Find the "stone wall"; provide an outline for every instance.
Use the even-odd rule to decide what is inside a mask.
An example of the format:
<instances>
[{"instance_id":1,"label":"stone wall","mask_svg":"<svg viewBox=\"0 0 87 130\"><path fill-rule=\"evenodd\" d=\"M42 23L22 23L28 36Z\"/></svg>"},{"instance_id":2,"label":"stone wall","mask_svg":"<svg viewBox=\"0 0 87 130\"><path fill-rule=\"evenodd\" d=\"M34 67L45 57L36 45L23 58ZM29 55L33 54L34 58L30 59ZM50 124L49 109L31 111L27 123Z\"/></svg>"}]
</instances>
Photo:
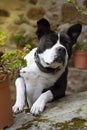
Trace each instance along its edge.
<instances>
[{"instance_id":1,"label":"stone wall","mask_svg":"<svg viewBox=\"0 0 87 130\"><path fill-rule=\"evenodd\" d=\"M35 35L36 28L36 24L37 20L38 20L43 17L47 18L50 22L53 29L57 31L59 30L63 30L67 28L72 24L79 22L83 24L84 25L87 25L87 15L82 14L78 13L77 9L75 7L72 3L65 3L65 0L46 0L48 1L40 0L15 0L15 2L14 2L11 0L2 0L4 1L0 1L0 30L4 30L8 35L8 37L10 37L16 33L20 32L24 32L26 36L27 35ZM82 40L82 37L86 42L87 38L87 28L86 26L83 28L83 32L80 39ZM77 0L77 2L80 7L85 6L87 6L87 0Z\"/></svg>"},{"instance_id":2,"label":"stone wall","mask_svg":"<svg viewBox=\"0 0 87 130\"><path fill-rule=\"evenodd\" d=\"M67 88L67 92L71 93L72 94L84 91L87 91L87 70L85 69L81 69L71 68L70 66L68 76L68 81L67 79L68 83Z\"/></svg>"}]
</instances>

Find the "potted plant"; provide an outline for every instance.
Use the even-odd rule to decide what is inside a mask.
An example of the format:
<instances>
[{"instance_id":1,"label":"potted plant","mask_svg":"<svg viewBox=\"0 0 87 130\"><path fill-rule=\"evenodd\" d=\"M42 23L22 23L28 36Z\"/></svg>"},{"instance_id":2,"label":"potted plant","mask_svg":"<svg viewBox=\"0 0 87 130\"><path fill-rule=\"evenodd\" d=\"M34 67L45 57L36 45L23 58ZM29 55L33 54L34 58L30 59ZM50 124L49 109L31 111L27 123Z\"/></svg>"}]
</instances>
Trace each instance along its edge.
<instances>
[{"instance_id":1,"label":"potted plant","mask_svg":"<svg viewBox=\"0 0 87 130\"><path fill-rule=\"evenodd\" d=\"M14 74L19 68L26 65L26 61L24 59L24 57L23 59L25 53L20 50L16 50L18 49L14 50L11 51L7 52L6 52L2 55L0 59L1 59L0 62L0 125L2 129L5 127L9 127L12 123L12 109L11 96L9 86L9 80L10 75Z\"/></svg>"},{"instance_id":2,"label":"potted plant","mask_svg":"<svg viewBox=\"0 0 87 130\"><path fill-rule=\"evenodd\" d=\"M82 43L78 42L78 44L77 42L73 48L73 56L74 66L77 68L83 69L87 69L87 43Z\"/></svg>"},{"instance_id":3,"label":"potted plant","mask_svg":"<svg viewBox=\"0 0 87 130\"><path fill-rule=\"evenodd\" d=\"M32 37L27 35L25 36L24 34L20 33L13 35L12 39L13 43L14 41L17 47L17 49L23 50L23 49L27 44L31 46L31 50L34 46L35 48L35 42L33 42L37 39L34 37Z\"/></svg>"},{"instance_id":4,"label":"potted plant","mask_svg":"<svg viewBox=\"0 0 87 130\"><path fill-rule=\"evenodd\" d=\"M2 50L0 53L0 129L3 130L4 127L9 126L11 125L13 120L11 106L11 100L9 86L9 80L8 76L9 76L7 72L3 71L3 69L1 61L2 58L1 58L3 54ZM0 47L4 45L5 43L5 39L6 41L7 35L2 31L0 31Z\"/></svg>"},{"instance_id":5,"label":"potted plant","mask_svg":"<svg viewBox=\"0 0 87 130\"><path fill-rule=\"evenodd\" d=\"M13 73L18 71L17 70L21 67L26 65L26 63L24 59L25 54L29 52L30 46L31 45L26 45L28 46L24 48L24 51L18 50L19 49L12 50L8 52L0 52L0 130L3 130L4 127L8 127L12 124L13 120L12 112L11 97L9 86L9 79L10 75L15 74ZM0 38L0 46L4 45L6 38L4 35L5 35L5 33L1 33Z\"/></svg>"}]
</instances>

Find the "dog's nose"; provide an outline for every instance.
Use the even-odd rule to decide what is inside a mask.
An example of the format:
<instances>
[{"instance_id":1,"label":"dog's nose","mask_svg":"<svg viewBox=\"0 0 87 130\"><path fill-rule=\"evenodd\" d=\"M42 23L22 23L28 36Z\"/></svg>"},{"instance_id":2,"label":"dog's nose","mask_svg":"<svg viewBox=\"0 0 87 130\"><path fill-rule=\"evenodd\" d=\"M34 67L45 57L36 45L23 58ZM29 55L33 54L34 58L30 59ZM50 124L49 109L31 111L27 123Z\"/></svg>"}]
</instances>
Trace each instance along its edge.
<instances>
[{"instance_id":1,"label":"dog's nose","mask_svg":"<svg viewBox=\"0 0 87 130\"><path fill-rule=\"evenodd\" d=\"M64 55L66 54L66 52L65 48L61 47L57 49L58 54L61 55L61 54Z\"/></svg>"},{"instance_id":2,"label":"dog's nose","mask_svg":"<svg viewBox=\"0 0 87 130\"><path fill-rule=\"evenodd\" d=\"M56 49L56 54L57 54L54 61L56 61L60 63L64 63L65 62L65 58L66 52L65 48L61 47L60 47Z\"/></svg>"}]
</instances>

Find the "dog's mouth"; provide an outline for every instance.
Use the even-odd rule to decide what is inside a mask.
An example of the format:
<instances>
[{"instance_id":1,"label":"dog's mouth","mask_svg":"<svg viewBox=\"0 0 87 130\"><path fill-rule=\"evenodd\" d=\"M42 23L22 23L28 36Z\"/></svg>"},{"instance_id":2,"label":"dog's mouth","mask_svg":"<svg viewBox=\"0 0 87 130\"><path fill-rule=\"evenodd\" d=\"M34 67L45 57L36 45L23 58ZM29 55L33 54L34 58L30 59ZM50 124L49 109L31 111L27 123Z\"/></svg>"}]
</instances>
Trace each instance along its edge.
<instances>
[{"instance_id":1,"label":"dog's mouth","mask_svg":"<svg viewBox=\"0 0 87 130\"><path fill-rule=\"evenodd\" d=\"M40 59L38 53L36 52L34 57L35 59L35 61L37 65L40 70L46 73L53 73L58 71L62 68L64 64L61 62L54 61L52 62L46 62L43 58L40 62Z\"/></svg>"},{"instance_id":2,"label":"dog's mouth","mask_svg":"<svg viewBox=\"0 0 87 130\"><path fill-rule=\"evenodd\" d=\"M58 68L58 67L61 68L65 65L65 56L59 56L58 58L58 55L56 55L51 58L54 60L42 59L41 58L41 63L44 64L45 67Z\"/></svg>"},{"instance_id":3,"label":"dog's mouth","mask_svg":"<svg viewBox=\"0 0 87 130\"><path fill-rule=\"evenodd\" d=\"M50 63L44 61L44 62L48 68L49 67L54 68L54 69L63 67L65 65L63 64L65 63L61 62L54 61Z\"/></svg>"}]
</instances>

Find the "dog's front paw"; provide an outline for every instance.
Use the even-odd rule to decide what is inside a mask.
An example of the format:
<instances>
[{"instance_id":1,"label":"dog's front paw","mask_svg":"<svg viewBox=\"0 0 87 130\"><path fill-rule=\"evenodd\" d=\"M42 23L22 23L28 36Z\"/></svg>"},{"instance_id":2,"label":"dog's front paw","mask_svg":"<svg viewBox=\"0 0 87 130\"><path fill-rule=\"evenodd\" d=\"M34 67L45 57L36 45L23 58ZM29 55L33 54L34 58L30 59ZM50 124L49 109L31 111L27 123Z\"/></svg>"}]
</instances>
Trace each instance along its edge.
<instances>
[{"instance_id":1,"label":"dog's front paw","mask_svg":"<svg viewBox=\"0 0 87 130\"><path fill-rule=\"evenodd\" d=\"M24 105L15 104L12 108L12 110L14 113L18 113L23 111L24 107Z\"/></svg>"},{"instance_id":2,"label":"dog's front paw","mask_svg":"<svg viewBox=\"0 0 87 130\"><path fill-rule=\"evenodd\" d=\"M32 114L37 115L41 113L42 112L43 112L45 105L45 103L44 102L40 102L37 100L33 105L30 111Z\"/></svg>"}]
</instances>

